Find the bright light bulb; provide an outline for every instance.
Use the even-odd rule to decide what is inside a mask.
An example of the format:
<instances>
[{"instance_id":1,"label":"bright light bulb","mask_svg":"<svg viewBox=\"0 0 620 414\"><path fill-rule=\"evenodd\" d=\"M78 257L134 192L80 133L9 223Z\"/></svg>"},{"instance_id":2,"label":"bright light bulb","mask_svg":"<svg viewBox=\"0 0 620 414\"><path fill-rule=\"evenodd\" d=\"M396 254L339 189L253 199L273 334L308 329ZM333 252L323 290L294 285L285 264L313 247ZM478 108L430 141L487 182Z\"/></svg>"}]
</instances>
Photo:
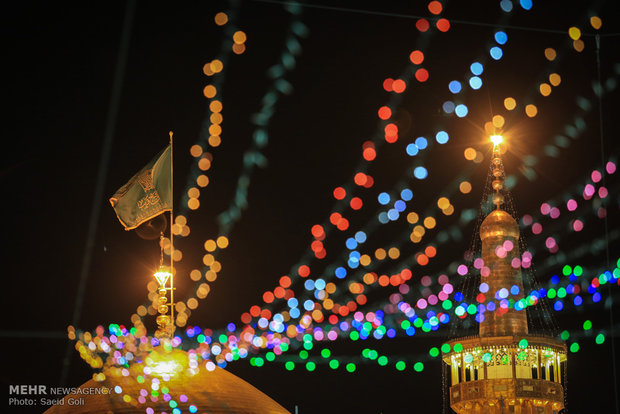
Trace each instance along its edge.
<instances>
[{"instance_id":1,"label":"bright light bulb","mask_svg":"<svg viewBox=\"0 0 620 414\"><path fill-rule=\"evenodd\" d=\"M171 273L164 267L160 267L156 273L154 275L161 287L165 287L166 284L168 280L171 276Z\"/></svg>"},{"instance_id":2,"label":"bright light bulb","mask_svg":"<svg viewBox=\"0 0 620 414\"><path fill-rule=\"evenodd\" d=\"M497 146L503 143L504 139L503 136L499 135L492 135L490 138L490 139L494 145L495 146Z\"/></svg>"}]
</instances>

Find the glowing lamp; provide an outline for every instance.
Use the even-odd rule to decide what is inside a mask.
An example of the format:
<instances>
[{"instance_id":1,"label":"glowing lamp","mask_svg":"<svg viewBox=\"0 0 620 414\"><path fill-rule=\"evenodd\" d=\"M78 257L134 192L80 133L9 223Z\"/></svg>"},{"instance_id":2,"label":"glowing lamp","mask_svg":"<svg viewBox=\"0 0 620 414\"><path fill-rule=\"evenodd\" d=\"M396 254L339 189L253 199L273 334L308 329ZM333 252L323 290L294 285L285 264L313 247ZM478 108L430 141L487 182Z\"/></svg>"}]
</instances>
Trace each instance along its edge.
<instances>
[{"instance_id":1,"label":"glowing lamp","mask_svg":"<svg viewBox=\"0 0 620 414\"><path fill-rule=\"evenodd\" d=\"M160 287L165 287L166 284L172 275L168 270L166 267L160 266L160 267L157 272L154 273L154 277L156 278L160 285Z\"/></svg>"},{"instance_id":2,"label":"glowing lamp","mask_svg":"<svg viewBox=\"0 0 620 414\"><path fill-rule=\"evenodd\" d=\"M495 146L497 146L503 143L504 141L504 140L503 136L499 135L492 135L490 138L490 139L494 145Z\"/></svg>"},{"instance_id":3,"label":"glowing lamp","mask_svg":"<svg viewBox=\"0 0 620 414\"><path fill-rule=\"evenodd\" d=\"M145 363L150 375L159 376L173 376L182 372L186 368L188 367L188 356L184 351L178 350L166 351L159 349L152 351L145 359Z\"/></svg>"}]
</instances>

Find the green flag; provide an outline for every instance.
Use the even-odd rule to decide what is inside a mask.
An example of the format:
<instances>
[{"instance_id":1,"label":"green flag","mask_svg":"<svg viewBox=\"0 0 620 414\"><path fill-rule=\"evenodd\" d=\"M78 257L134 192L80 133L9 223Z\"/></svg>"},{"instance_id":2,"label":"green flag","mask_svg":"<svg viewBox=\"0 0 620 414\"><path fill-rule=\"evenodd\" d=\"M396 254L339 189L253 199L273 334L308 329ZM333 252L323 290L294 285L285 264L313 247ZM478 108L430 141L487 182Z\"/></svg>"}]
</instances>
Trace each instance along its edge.
<instances>
[{"instance_id":1,"label":"green flag","mask_svg":"<svg viewBox=\"0 0 620 414\"><path fill-rule=\"evenodd\" d=\"M172 207L171 180L171 145L169 145L149 163L136 174L109 199L119 220L126 230L132 230L149 220L166 211L171 211Z\"/></svg>"}]
</instances>

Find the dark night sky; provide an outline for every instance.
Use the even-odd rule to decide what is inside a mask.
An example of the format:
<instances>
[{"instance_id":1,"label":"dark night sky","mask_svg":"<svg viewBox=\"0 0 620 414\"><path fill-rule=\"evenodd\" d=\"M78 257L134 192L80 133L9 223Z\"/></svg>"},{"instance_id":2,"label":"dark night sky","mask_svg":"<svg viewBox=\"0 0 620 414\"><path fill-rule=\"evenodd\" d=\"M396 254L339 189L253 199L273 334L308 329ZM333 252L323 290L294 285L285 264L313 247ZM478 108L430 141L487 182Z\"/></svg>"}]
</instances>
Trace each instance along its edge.
<instances>
[{"instance_id":1,"label":"dark night sky","mask_svg":"<svg viewBox=\"0 0 620 414\"><path fill-rule=\"evenodd\" d=\"M373 138L378 128L377 109L389 99L381 85L384 79L404 72L410 51L424 46L431 79L424 84L412 83L401 104L413 122L403 135L426 134L440 124L452 134L450 144L433 150L425 162L433 180L420 184L415 198L419 212L431 207L444 187L467 166L462 153L468 145L485 152L479 129L499 110L504 97L512 94L519 102L535 98L540 111L533 121L520 114L507 119L519 141L506 159L506 168L519 176L519 184L512 190L520 213L535 212L540 204L584 182L592 170L600 166L599 112L591 86L597 72L593 37L586 37L586 50L580 54L570 49L566 30L576 24L590 34L589 11L599 9L604 33L620 33L620 18L611 1L574 3L538 0L528 13L517 7L507 25L560 30L565 34L506 29L509 39L503 60L492 65L487 53L494 27L453 22L450 32L433 35L427 45L420 41L414 19L307 7L300 17L309 30L294 70L286 77L295 91L280 98L269 125L268 166L253 173L248 196L249 207L230 234L231 245L220 258L224 267L209 296L188 323L217 329L238 318L299 261L309 245L311 225L326 221L334 204L332 189L353 179L363 142ZM71 321L88 230L125 9L123 2L79 3L22 2L5 6L2 16L4 147L0 176L5 224L3 239L5 317L0 337L4 357L10 359L0 375L3 384L59 384L67 327ZM227 8L228 2L140 2L135 13L116 127L79 328L87 330L113 322L130 324L129 315L146 299L146 285L159 254L158 246L122 229L106 199L166 144L169 129L175 132L175 202L179 204L191 161L188 148L197 140L208 106L201 89L208 83L201 66L218 55L225 31L213 23L214 14ZM290 16L279 4L242 0L237 25L249 35L245 54L232 56L225 69L222 145L212 151L214 158L209 187L201 196L201 210L189 217L193 236L178 243L185 256L178 269L182 275L200 264L203 240L218 235L215 217L229 206L241 169L243 152L250 146L254 127L250 121L271 82L265 72L280 57ZM423 375L363 365L354 376L322 367L310 374L299 369L291 373L276 365L257 369L242 361L228 367L291 410L297 403L301 412L430 413L441 412L441 371L438 361L428 363ZM595 403L601 412L613 412L610 340L600 347L589 338L569 361L569 412L590 414ZM545 158L536 168L539 177L530 183L517 170L525 155L538 153L576 117L578 95L592 100L593 110L584 116L588 130L557 158ZM448 96L447 82L465 74L472 60L486 59L484 87L465 96L471 114L463 120L445 116L439 109ZM503 18L498 1L450 1L444 14L449 19L496 24ZM381 191L397 182L409 163L399 140L400 151L390 149L372 172ZM406 15L428 15L425 2L339 2L323 4ZM615 123L620 96L616 90L604 97L603 121L606 153L618 155L620 130ZM547 99L536 95L536 85L552 65L542 57L545 46L557 48L563 56L553 65L564 81ZM385 352L421 354L443 338L417 336L388 343L368 340ZM619 35L601 38L601 69L603 80L614 75L614 65L620 64ZM477 208L489 157L473 172L474 195L456 203L456 208ZM74 352L68 382L74 387L89 379L91 371ZM580 309L578 319L591 318L600 328L609 324L607 309L600 305ZM618 227L618 193L611 195L610 228ZM598 222L583 235L589 240L602 237L602 225ZM558 318L562 329L580 330L570 315ZM580 259L586 267L602 267L602 255ZM572 236L562 246L568 254L584 241ZM462 245L455 245L455 252L465 250L473 228L467 227ZM344 353L359 353L359 348L336 345ZM617 241L609 247L614 261L620 248ZM380 236L389 241L392 232Z\"/></svg>"}]
</instances>

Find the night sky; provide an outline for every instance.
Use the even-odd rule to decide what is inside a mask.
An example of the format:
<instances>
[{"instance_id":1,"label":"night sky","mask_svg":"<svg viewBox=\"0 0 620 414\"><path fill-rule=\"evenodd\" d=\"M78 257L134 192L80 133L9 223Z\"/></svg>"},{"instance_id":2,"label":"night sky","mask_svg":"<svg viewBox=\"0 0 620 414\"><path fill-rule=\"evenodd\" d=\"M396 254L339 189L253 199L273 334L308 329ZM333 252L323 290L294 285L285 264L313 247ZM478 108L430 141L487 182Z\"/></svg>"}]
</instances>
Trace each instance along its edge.
<instances>
[{"instance_id":1,"label":"night sky","mask_svg":"<svg viewBox=\"0 0 620 414\"><path fill-rule=\"evenodd\" d=\"M506 171L518 179L511 191L519 214L540 215L540 204L553 199L560 205L568 192L587 206L581 195L593 169L601 169L601 142L605 160L618 162L620 129L615 121L620 107L618 88L611 85L602 97L602 113L592 86L598 75L591 15L601 16L600 78L620 80L620 17L614 1L567 2L537 0L528 12L515 3L512 13L503 12L498 1L452 1L445 1L441 16L451 21L450 31L421 34L414 26L419 16L431 18L426 1L394 2L311 2L297 16L307 29L307 36L296 36L302 49L284 78L292 88L289 94L279 94L267 126L268 144L260 150L268 162L251 173L246 207L229 233L230 245L218 258L223 267L209 294L187 323L220 330L254 305L262 305L262 293L276 286L280 277L306 263L318 273L345 255L344 235L333 229L325 264L307 255L315 223L329 226L330 213L345 209L331 194L338 185L354 191L353 177L363 163L362 144L369 140L384 141L368 173L374 177L375 187L360 192L365 208L349 215L352 229L379 228L369 239L369 247L386 247L409 235L411 227L405 220L379 225L377 195L403 183L414 192L411 207L420 213L436 210L437 198L453 188L455 180L469 176L473 192L449 197L457 212L442 222L437 211L438 229L457 228L460 235L439 249L436 261L408 282L418 292L420 275L437 276L468 249L474 227L458 224L461 210L478 209L491 152L483 127L496 113L505 116L510 149L505 157ZM112 132L110 151L83 302L76 328L88 330L111 323L131 325L130 316L146 299L146 286L159 259L158 242L144 240L123 229L106 199L168 143L168 130L175 135L175 209L186 201L186 183L192 179L190 147L197 142L209 113L203 87L221 77L222 145L207 150L214 156L208 186L200 192L201 208L189 214L190 236L177 242L184 258L177 266L177 297L187 296L193 285L187 274L202 265L203 241L218 236L218 216L233 203L246 149L251 148L257 126L251 121L274 82L266 72L282 58L292 16L280 3L258 1L138 2L133 19L115 127L110 130L109 116L126 6L124 2L84 3L21 2L4 6L2 17L4 148L0 176L5 226L2 239L5 314L0 339L5 360L0 377L5 391L8 384L60 385L67 326L71 324L86 247L105 133ZM450 334L448 327L435 333L385 340L368 339L366 345L339 339L331 349L343 357L358 360L362 348L372 347L385 354L426 358L423 373L361 363L354 375L322 366L309 373L300 366L290 373L280 363L254 368L244 359L226 368L253 384L291 411L298 405L301 413L437 413L442 411L441 368L438 359L426 361L429 347L440 345ZM568 407L570 413L614 412L609 293L615 297L616 336L620 329L618 285L601 290L604 300L554 312L559 327L579 339L580 352L569 354ZM525 233L544 285L567 264L583 266L588 280L607 268L604 247L572 259L578 248L604 240L605 227L591 207L572 213L564 209L559 220L539 219L549 225L541 235ZM213 23L216 12L238 8L234 24L247 34L246 51L240 55L230 53L222 72L209 79L201 69L232 44L226 28ZM439 128L450 133L448 144L431 146L419 160L430 174L425 180L414 179L406 145L421 134L432 139ZM388 93L382 86L385 78L399 78L412 64L408 55L415 49L423 50L430 79L420 83L410 74L403 94ZM609 232L620 229L618 173L607 177ZM391 106L399 129L399 141L390 145L383 140L384 122L377 117L378 108L396 99L401 103ZM91 369L72 351L66 386L77 386L91 377ZM501 29L509 35L499 62L488 56L494 33ZM474 91L468 84L470 63L484 63L483 87ZM542 97L537 86L555 71L563 80L548 97ZM464 119L444 112L441 105L448 100L466 104L470 112ZM582 29L585 50L576 52L567 31L573 25ZM544 240L553 235L564 257L553 265ZM384 303L396 288L373 291L368 305ZM565 147L558 145L557 135L570 136L579 117L585 125ZM612 266L618 259L620 241L616 234L607 246ZM484 154L480 164L465 160L463 153L469 146ZM573 219L587 216L584 232L568 231ZM464 91L454 96L447 87L454 78L462 82ZM403 259L431 241L415 246L409 242L401 250ZM508 112L502 104L508 95L517 99L518 108ZM535 102L539 114L527 118L522 106ZM594 335L603 329L608 335L603 345L594 344ZM551 46L559 56L552 62L545 59L544 50ZM533 155L538 160L528 173L523 162ZM596 329L585 334L581 325L588 318Z\"/></svg>"}]
</instances>

